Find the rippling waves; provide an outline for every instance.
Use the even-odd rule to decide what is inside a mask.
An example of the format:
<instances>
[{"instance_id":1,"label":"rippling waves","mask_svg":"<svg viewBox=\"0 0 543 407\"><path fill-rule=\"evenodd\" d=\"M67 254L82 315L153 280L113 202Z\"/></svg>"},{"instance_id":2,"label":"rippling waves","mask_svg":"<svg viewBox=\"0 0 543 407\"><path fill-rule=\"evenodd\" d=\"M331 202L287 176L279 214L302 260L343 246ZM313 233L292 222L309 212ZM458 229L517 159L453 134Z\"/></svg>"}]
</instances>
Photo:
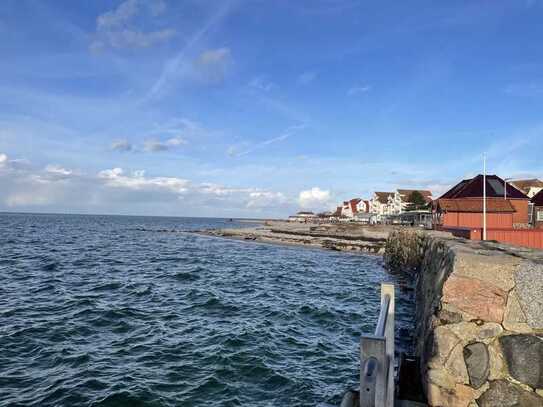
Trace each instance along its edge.
<instances>
[{"instance_id":1,"label":"rippling waves","mask_svg":"<svg viewBox=\"0 0 543 407\"><path fill-rule=\"evenodd\" d=\"M196 228L234 226L222 220L169 218L0 214L0 383L0 406L315 406L338 405L344 390L357 381L359 334L372 331L379 307L379 282L391 279L402 286L397 313L402 341L397 344L405 349L411 327L412 293L401 277L384 274L379 257L242 242L199 236L184 232Z\"/></svg>"}]
</instances>

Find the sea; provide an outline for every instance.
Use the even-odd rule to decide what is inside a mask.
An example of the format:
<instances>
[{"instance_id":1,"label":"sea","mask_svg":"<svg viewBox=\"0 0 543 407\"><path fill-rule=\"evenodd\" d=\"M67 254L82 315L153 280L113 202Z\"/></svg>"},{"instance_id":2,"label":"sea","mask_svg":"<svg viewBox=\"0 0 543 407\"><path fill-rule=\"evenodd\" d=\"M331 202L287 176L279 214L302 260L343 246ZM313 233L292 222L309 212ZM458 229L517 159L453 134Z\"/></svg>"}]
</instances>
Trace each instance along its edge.
<instances>
[{"instance_id":1,"label":"sea","mask_svg":"<svg viewBox=\"0 0 543 407\"><path fill-rule=\"evenodd\" d=\"M374 331L380 304L380 282L394 282L397 287L397 349L409 353L412 346L414 304L412 284L407 276L386 273L380 256L329 251L319 249L241 241L198 235L195 230L226 227L247 227L247 223L225 219L0 213L0 406L338 406L345 391L358 383L360 335Z\"/></svg>"}]
</instances>

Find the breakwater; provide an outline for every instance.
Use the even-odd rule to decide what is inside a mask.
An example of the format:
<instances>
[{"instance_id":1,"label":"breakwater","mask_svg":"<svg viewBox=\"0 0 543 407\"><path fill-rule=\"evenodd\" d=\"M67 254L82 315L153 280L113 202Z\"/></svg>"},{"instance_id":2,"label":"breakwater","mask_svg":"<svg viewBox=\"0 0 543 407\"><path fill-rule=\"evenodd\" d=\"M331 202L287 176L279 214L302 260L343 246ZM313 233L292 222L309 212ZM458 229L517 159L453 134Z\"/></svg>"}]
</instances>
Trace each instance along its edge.
<instances>
[{"instance_id":1,"label":"breakwater","mask_svg":"<svg viewBox=\"0 0 543 407\"><path fill-rule=\"evenodd\" d=\"M476 242L454 238L442 233L404 231L392 231L386 243L385 262L393 269L406 269L416 278L416 353L420 360L420 374L429 406L479 407L502 406L543 406L543 252L519 248L488 242Z\"/></svg>"}]
</instances>

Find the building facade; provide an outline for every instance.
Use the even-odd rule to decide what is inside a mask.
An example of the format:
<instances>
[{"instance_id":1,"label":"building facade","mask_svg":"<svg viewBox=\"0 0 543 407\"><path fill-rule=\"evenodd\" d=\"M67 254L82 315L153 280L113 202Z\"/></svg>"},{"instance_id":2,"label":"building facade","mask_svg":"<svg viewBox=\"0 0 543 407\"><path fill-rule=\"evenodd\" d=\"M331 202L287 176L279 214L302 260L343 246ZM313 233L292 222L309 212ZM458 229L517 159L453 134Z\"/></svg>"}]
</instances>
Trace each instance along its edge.
<instances>
[{"instance_id":1,"label":"building facade","mask_svg":"<svg viewBox=\"0 0 543 407\"><path fill-rule=\"evenodd\" d=\"M373 196L369 202L370 206L369 210L372 214L380 216L389 215L389 200L394 198L394 192L375 192Z\"/></svg>"},{"instance_id":2,"label":"building facade","mask_svg":"<svg viewBox=\"0 0 543 407\"><path fill-rule=\"evenodd\" d=\"M437 227L444 228L450 227L477 228L483 227L483 176L479 175L471 179L463 180L444 194L433 205L434 223ZM486 202L487 216L486 220L487 228L529 228L529 198L522 192L495 175L487 175L486 180Z\"/></svg>"},{"instance_id":3,"label":"building facade","mask_svg":"<svg viewBox=\"0 0 543 407\"><path fill-rule=\"evenodd\" d=\"M536 228L543 229L543 189L536 194L536 195L532 197L531 201L532 215L532 225Z\"/></svg>"},{"instance_id":4,"label":"building facade","mask_svg":"<svg viewBox=\"0 0 543 407\"><path fill-rule=\"evenodd\" d=\"M389 211L388 209L389 214L393 215L397 215L405 212L409 205L411 196L414 192L418 192L423 198L428 206L432 201L432 194L430 190L426 190L397 189L393 196L388 199Z\"/></svg>"},{"instance_id":5,"label":"building facade","mask_svg":"<svg viewBox=\"0 0 543 407\"><path fill-rule=\"evenodd\" d=\"M510 184L521 191L530 198L532 198L543 189L543 181L536 179L529 179L525 180L510 181Z\"/></svg>"}]
</instances>

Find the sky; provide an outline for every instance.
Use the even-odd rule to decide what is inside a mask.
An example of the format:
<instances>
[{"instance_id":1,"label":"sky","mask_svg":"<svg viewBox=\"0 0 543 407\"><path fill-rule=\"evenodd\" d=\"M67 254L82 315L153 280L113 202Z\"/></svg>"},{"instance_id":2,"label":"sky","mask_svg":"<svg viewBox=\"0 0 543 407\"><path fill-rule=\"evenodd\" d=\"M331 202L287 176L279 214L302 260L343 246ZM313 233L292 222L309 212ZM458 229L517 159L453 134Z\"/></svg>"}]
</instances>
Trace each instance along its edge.
<instances>
[{"instance_id":1,"label":"sky","mask_svg":"<svg viewBox=\"0 0 543 407\"><path fill-rule=\"evenodd\" d=\"M461 179L481 173L483 151L488 157L488 172L510 178L543 177L543 0L360 1L348 0L123 0L2 0L0 10L0 211L230 217L283 217L300 210L328 210L347 198L370 198L373 192L407 188L431 189L435 197Z\"/></svg>"}]
</instances>

